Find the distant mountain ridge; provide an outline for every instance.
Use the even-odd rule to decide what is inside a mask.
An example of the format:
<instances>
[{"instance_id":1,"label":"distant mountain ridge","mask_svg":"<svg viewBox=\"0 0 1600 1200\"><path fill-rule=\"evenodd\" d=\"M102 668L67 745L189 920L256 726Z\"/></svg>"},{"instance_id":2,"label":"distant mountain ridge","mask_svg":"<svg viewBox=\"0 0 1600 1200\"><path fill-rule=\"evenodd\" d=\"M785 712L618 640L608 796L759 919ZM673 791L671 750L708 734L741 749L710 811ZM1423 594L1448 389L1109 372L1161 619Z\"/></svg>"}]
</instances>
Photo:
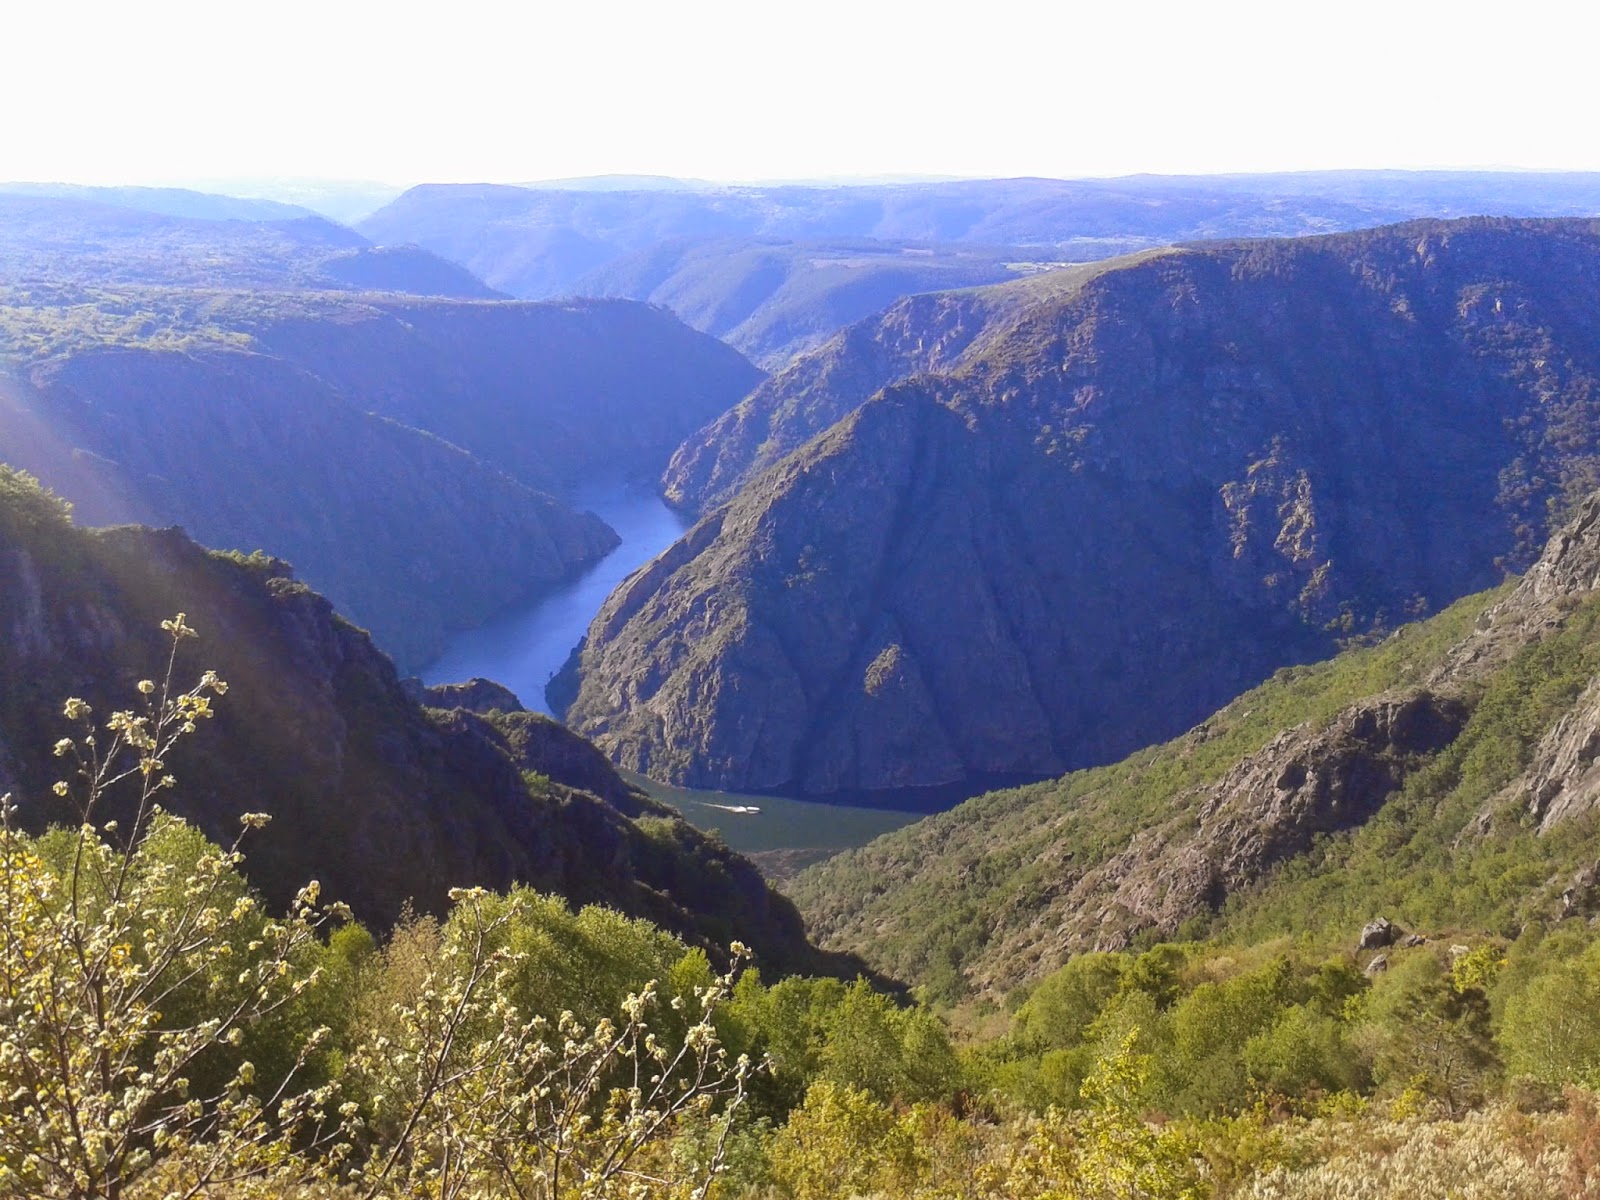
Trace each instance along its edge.
<instances>
[{"instance_id":1,"label":"distant mountain ridge","mask_svg":"<svg viewBox=\"0 0 1600 1200\"><path fill-rule=\"evenodd\" d=\"M313 210L291 203L178 188L142 186L102 186L39 182L0 182L0 194L83 201L126 208L159 215L203 220L266 221L296 220L316 216Z\"/></svg>"},{"instance_id":2,"label":"distant mountain ridge","mask_svg":"<svg viewBox=\"0 0 1600 1200\"><path fill-rule=\"evenodd\" d=\"M169 286L222 289L389 291L477 299L504 297L461 266L413 245L376 246L355 231L295 206L167 189L32 188L0 185L0 276L7 285L47 283L101 286Z\"/></svg>"},{"instance_id":3,"label":"distant mountain ridge","mask_svg":"<svg viewBox=\"0 0 1600 1200\"><path fill-rule=\"evenodd\" d=\"M830 241L765 238L673 239L634 253L580 278L573 287L580 294L641 299L670 308L691 326L723 339L763 366L777 369L848 323L875 313L904 295L999 282L1026 273L1032 254L1026 250L884 242L863 239Z\"/></svg>"},{"instance_id":4,"label":"distant mountain ridge","mask_svg":"<svg viewBox=\"0 0 1600 1200\"><path fill-rule=\"evenodd\" d=\"M622 765L687 785L819 792L926 785L995 773L1047 773L1112 759L1182 729L1279 666L1328 654L1341 636L1390 625L1486 585L1538 552L1551 508L1570 503L1600 479L1600 223L1471 220L1427 222L1324 238L1203 244L1099 269L1011 310L988 338L966 299L919 298L891 311L881 345L952 343L948 368L894 385L759 474L608 600L566 673L569 719ZM859 359L834 348L823 376L865 389L918 354ZM806 402L829 415L827 383Z\"/></svg>"},{"instance_id":5,"label":"distant mountain ridge","mask_svg":"<svg viewBox=\"0 0 1600 1200\"><path fill-rule=\"evenodd\" d=\"M722 186L626 191L492 185L424 185L410 189L357 227L383 244L413 242L467 267L492 286L527 299L569 294L584 275L669 239L766 237L798 240L868 238L882 241L1050 247L1050 258L1085 260L1198 238L1295 235L1353 229L1416 217L1600 215L1600 173L1358 171L1248 176L1134 177L1086 180L1002 179L890 184Z\"/></svg>"}]
</instances>

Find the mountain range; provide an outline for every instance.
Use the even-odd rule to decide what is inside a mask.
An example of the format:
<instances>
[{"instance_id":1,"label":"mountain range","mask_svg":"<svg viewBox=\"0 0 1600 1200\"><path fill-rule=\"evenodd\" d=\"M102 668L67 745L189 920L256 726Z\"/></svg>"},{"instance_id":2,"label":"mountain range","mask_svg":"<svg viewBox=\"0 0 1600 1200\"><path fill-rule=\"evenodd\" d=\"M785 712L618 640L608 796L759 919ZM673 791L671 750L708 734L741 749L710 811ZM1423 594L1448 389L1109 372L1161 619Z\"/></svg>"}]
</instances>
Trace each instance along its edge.
<instances>
[{"instance_id":1,"label":"mountain range","mask_svg":"<svg viewBox=\"0 0 1600 1200\"><path fill-rule=\"evenodd\" d=\"M609 598L564 675L566 718L622 765L688 786L837 793L1053 773L1112 760L1179 731L1271 673L1442 607L1532 561L1550 523L1597 483L1600 227L1594 222L1468 219L1302 239L1208 242L971 293L906 300L784 372L676 455L669 495L733 495Z\"/></svg>"},{"instance_id":2,"label":"mountain range","mask_svg":"<svg viewBox=\"0 0 1600 1200\"><path fill-rule=\"evenodd\" d=\"M578 294L641 299L667 307L694 328L720 338L766 368L777 369L844 326L876 312L905 295L999 282L1038 269L1030 250L856 240L794 240L753 238L670 239L633 253L581 277L572 286Z\"/></svg>"},{"instance_id":3,"label":"mountain range","mask_svg":"<svg viewBox=\"0 0 1600 1200\"><path fill-rule=\"evenodd\" d=\"M1600 475L1600 221L1600 177L1367 173L1213 179L1029 180L728 188L708 186L419 187L351 230L287 205L135 189L0 188L0 453L77 504L78 527L23 476L5 475L7 699L0 721L0 786L33 798L47 789L50 705L79 692L104 711L158 649L154 623L178 607L221 635L216 665L249 695L196 766L187 813L216 837L228 795L252 783L308 840L268 834L259 852L264 885L317 873L380 925L410 897L435 908L452 880L523 881L645 915L708 947L742 935L785 969L874 963L947 994L998 997L1073 954L1213 929L1266 937L1280 907L1341 927L1376 894L1439 929L1449 895L1478 921L1511 921L1563 902L1588 824L1589 551ZM607 600L553 691L577 734L529 713L493 684L430 690L400 680L460 630L575 576L613 549L617 535L572 500L586 485L654 478L695 526ZM983 797L804 874L793 892L830 947L864 960L819 958L791 908L742 861L627 784L606 760L679 784L828 796L1045 781ZM1482 903L1433 856L1444 837L1477 839L1461 870L1510 872ZM1388 873L1373 839L1427 863L1434 884ZM1503 210L1560 217L1429 219L1340 233L1391 218ZM1534 563L1551 527L1577 514L1516 590L1481 591Z\"/></svg>"},{"instance_id":4,"label":"mountain range","mask_svg":"<svg viewBox=\"0 0 1600 1200\"><path fill-rule=\"evenodd\" d=\"M347 227L292 206L154 189L70 189L65 192L13 188L0 188L0 279L8 285L71 283L101 286L143 285L213 289L386 291L480 299L501 296L463 267L413 245L378 246Z\"/></svg>"}]
</instances>

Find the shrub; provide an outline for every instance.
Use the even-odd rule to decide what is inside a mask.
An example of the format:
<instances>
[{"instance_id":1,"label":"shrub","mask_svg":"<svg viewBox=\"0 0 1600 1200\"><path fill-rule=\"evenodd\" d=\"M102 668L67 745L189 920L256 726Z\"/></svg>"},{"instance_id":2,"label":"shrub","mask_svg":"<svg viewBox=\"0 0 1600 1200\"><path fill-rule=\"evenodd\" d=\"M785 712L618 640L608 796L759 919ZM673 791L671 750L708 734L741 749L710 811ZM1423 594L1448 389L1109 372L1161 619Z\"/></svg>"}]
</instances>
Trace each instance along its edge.
<instances>
[{"instance_id":1,"label":"shrub","mask_svg":"<svg viewBox=\"0 0 1600 1200\"><path fill-rule=\"evenodd\" d=\"M76 731L55 746L70 773L54 790L76 804L76 828L32 840L16 828L7 796L0 825L0 1195L49 1198L348 1195L352 1197L606 1197L625 1184L631 1196L704 1196L721 1169L754 1064L721 1048L712 1019L732 989L743 950L723 977L664 934L597 910L557 921L551 901L527 891L494 897L478 889L457 890L447 921L409 920L382 952L359 927L331 928L348 914L318 907L318 885L307 883L287 916L271 916L241 878L239 843L222 851L158 807L170 754L205 719L228 686L209 671L187 692L172 686L178 649L193 633L182 614L162 624L173 644L164 681L139 683L140 703L96 726L88 704L69 699L64 712ZM550 959L545 943L582 944L586 937L607 948L609 968L584 976L586 1007L617 1003L621 1016L581 1019L569 1010L546 1016L526 999ZM659 1014L655 983L623 991L630 970L667 964L681 990ZM107 797L117 788L134 791L131 821L103 820ZM687 1161L671 1155L677 1129L694 1129L707 1149ZM266 824L264 814L245 814L245 830Z\"/></svg>"}]
</instances>

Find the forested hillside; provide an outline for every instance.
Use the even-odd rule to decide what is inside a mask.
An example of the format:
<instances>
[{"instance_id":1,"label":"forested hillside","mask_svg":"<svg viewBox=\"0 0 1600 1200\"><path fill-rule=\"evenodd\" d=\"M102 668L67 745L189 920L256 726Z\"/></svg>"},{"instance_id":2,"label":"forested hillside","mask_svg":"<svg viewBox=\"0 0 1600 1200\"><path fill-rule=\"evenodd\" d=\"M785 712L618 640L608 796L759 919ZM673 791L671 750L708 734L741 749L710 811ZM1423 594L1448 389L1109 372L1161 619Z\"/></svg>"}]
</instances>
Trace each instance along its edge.
<instances>
[{"instance_id":1,"label":"forested hillside","mask_svg":"<svg viewBox=\"0 0 1600 1200\"><path fill-rule=\"evenodd\" d=\"M470 627L589 566L615 545L615 535L598 519L548 494L594 479L654 475L678 439L742 395L760 374L739 355L655 309L620 301L559 305L495 304L320 293L254 293L36 285L0 292L0 352L10 369L0 393L0 453L79 504L86 521L176 523L209 545L282 555L408 667L437 653L447 630Z\"/></svg>"},{"instance_id":2,"label":"forested hillside","mask_svg":"<svg viewBox=\"0 0 1600 1200\"><path fill-rule=\"evenodd\" d=\"M1180 935L1256 943L1291 934L1330 944L1379 915L1436 939L1474 930L1510 935L1542 923L1592 915L1596 783L1590 771L1600 639L1600 495L1588 499L1520 582L1461 600L1442 614L1324 663L1282 670L1179 738L1116 763L1035 786L985 795L808 871L791 889L821 936L948 995L1000 994L1076 956Z\"/></svg>"},{"instance_id":3,"label":"forested hillside","mask_svg":"<svg viewBox=\"0 0 1600 1200\"><path fill-rule=\"evenodd\" d=\"M40 1120L0 1120L0 1152L20 1195L58 1195L68 1180L141 1198L177 1180L218 1194L426 1195L448 1155L451 1178L494 1196L619 1179L648 1200L709 1188L728 1200L957 1196L969 1200L1141 1197L1151 1200L1419 1195L1588 1199L1597 1137L1594 901L1593 867L1554 890L1593 826L1588 763L1563 749L1595 741L1586 701L1600 572L1600 497L1590 500L1522 583L1243 698L1188 741L1133 764L1154 788L1283 752L1282 736L1251 755L1265 728L1299 720L1294 737L1348 750L1348 696L1391 684L1382 704L1452 696L1468 716L1454 742L1412 770L1400 793L1353 837L1324 839L1221 917L1121 951L1082 952L995 1004L965 1005L960 1038L927 1006L900 1007L867 984L739 972L718 976L704 951L636 919L525 890L453 889L442 919L407 913L386 933L346 923L314 884L289 903L278 868L333 867L362 850L372 829L333 796L311 810L275 792L281 755L332 746L377 789L408 754L413 798L466 763L523 768L514 804L540 832L583 831L556 885L573 898L596 885L713 944L759 921L747 894L734 910L670 908L739 862L681 831L672 892L630 884L621 864L660 871L664 862L629 854L598 872L585 859L596 829L636 829L658 845L664 817L651 810L568 732L498 707L511 699L484 682L423 697L491 710L409 708L385 661L272 564L213 556L168 535L73 530L53 498L14 473L0 477L0 555L9 571L6 676L75 689L48 720L0 713L0 735L56 737L53 754L25 755L14 815L1 824L0 1077ZM1354 816L1351 770L1330 769L1313 746L1309 771L1277 803L1243 790L1203 810L1191 846L1254 815L1270 841L1320 818ZM135 801L152 750L184 779L146 791L229 843L227 796L250 790L248 853L241 858L207 844L196 829ZM225 677L188 671L196 621L226 629ZM972 861L923 922L939 938L986 870ZM442 848L473 845L465 798L485 794L457 774ZM390 853L405 854L405 807L366 791ZM1034 808L1067 848L1116 840L1115 820L1086 832ZM47 804L88 821L33 838L16 829ZM142 620L179 591L204 598L204 616ZM106 1113L131 1113L162 1131L148 1152ZM956 812L921 826L946 835L920 847L938 874ZM1351 927L1332 897L1397 916ZM110 1039L138 1080L92 1069ZM141 660L175 648L177 669L146 683ZM1534 766L1530 796L1500 785L1519 762ZM969 806L981 831L1001 797ZM145 951L76 956L74 943ZM407 856L410 884L439 864ZM611 796L573 790L576 770ZM158 987L164 1011L151 1013L138 997ZM1272 924L1308 916L1287 939ZM324 768L297 764L300 788Z\"/></svg>"}]
</instances>

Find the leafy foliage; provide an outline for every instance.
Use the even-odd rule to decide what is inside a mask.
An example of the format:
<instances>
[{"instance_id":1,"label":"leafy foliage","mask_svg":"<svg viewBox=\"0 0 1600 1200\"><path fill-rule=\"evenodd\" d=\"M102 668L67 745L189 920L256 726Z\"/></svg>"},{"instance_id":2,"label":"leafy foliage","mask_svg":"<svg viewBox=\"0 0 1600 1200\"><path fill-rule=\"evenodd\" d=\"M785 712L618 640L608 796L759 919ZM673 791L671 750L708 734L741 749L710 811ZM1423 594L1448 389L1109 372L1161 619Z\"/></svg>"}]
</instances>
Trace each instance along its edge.
<instances>
[{"instance_id":1,"label":"leafy foliage","mask_svg":"<svg viewBox=\"0 0 1600 1200\"><path fill-rule=\"evenodd\" d=\"M43 526L59 527L70 523L72 508L70 504L43 486L36 477L25 471L0 463L0 520L11 526L14 535L30 535Z\"/></svg>"},{"instance_id":2,"label":"leafy foliage","mask_svg":"<svg viewBox=\"0 0 1600 1200\"><path fill-rule=\"evenodd\" d=\"M695 1194L703 1196L756 1063L721 1048L712 1019L738 972L715 977L703 956L644 925L599 912L577 916L526 891L499 898L466 888L443 926L411 925L381 957L359 931L323 941L324 928L349 910L317 908L318 884L303 887L287 918L270 918L239 875L240 849L216 850L156 805L174 781L165 765L180 739L196 732L228 685L210 671L186 692L172 685L178 646L194 633L183 614L163 623L172 647L164 682L140 681L141 706L116 712L100 727L82 699L68 699L63 715L78 728L54 747L70 772L53 790L76 801L77 828L30 840L6 816L0 831L0 1175L7 1195L51 1197L195 1196L256 1180L283 1189L322 1182L364 1197L484 1195L484 1188L524 1196L602 1196L641 1179L637 1169L681 1123L720 1129ZM621 1010L585 1021L566 1008L550 1018L517 1002L530 994L547 1007L565 998L540 981L557 962L588 971L587 1007ZM323 969L356 994L343 1002L375 1019L307 1026L328 1008ZM652 980L617 995L640 972L664 966L673 985L670 1018L650 1028L658 993ZM137 793L131 820L105 819L108 794L129 786ZM246 830L265 826L266 814L244 814Z\"/></svg>"},{"instance_id":3,"label":"leafy foliage","mask_svg":"<svg viewBox=\"0 0 1600 1200\"><path fill-rule=\"evenodd\" d=\"M1526 646L1484 683L1472 716L1461 735L1407 782L1402 791L1356 832L1327 840L1270 887L1239 900L1224 916L1219 928L1231 937L1250 940L1298 930L1329 936L1360 925L1375 911L1389 912L1406 927L1442 930L1464 927L1513 934L1526 921L1549 911L1545 885L1557 871L1581 862L1593 835L1593 821L1582 817L1542 835L1518 807L1518 797L1498 794L1525 770L1537 742L1600 671L1600 601L1590 599L1572 610L1558 630ZM1487 816L1488 833L1464 837L1469 825Z\"/></svg>"}]
</instances>

